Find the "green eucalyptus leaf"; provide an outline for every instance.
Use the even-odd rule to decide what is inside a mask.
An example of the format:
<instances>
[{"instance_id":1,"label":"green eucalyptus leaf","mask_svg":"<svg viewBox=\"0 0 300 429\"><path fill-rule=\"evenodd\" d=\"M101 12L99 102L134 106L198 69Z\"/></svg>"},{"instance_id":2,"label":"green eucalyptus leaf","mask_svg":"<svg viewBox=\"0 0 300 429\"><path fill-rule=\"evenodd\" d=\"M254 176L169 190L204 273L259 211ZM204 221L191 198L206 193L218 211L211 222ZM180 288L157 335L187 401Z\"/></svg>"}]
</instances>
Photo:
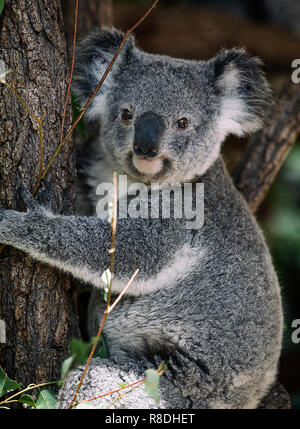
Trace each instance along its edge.
<instances>
[{"instance_id":1,"label":"green eucalyptus leaf","mask_svg":"<svg viewBox=\"0 0 300 429\"><path fill-rule=\"evenodd\" d=\"M124 389L127 385L127 383L119 383L117 384L121 387L120 388Z\"/></svg>"},{"instance_id":2,"label":"green eucalyptus leaf","mask_svg":"<svg viewBox=\"0 0 300 429\"><path fill-rule=\"evenodd\" d=\"M20 388L21 386L21 384L15 381L10 379L1 367L0 368L0 398L3 394L4 395L9 392L13 391Z\"/></svg>"},{"instance_id":3,"label":"green eucalyptus leaf","mask_svg":"<svg viewBox=\"0 0 300 429\"><path fill-rule=\"evenodd\" d=\"M77 364L84 364L86 361L90 352L91 344L75 338L73 338L70 342L70 347L74 361Z\"/></svg>"},{"instance_id":4,"label":"green eucalyptus leaf","mask_svg":"<svg viewBox=\"0 0 300 429\"><path fill-rule=\"evenodd\" d=\"M75 356L73 355L68 358L64 360L61 366L61 369L60 380L56 383L60 386L62 386L64 380L67 374L71 368L73 363L75 359Z\"/></svg>"},{"instance_id":5,"label":"green eucalyptus leaf","mask_svg":"<svg viewBox=\"0 0 300 429\"><path fill-rule=\"evenodd\" d=\"M108 351L106 343L102 334L100 337L99 343L100 343L97 348L94 355L94 358L108 358ZM93 342L93 339L92 340Z\"/></svg>"},{"instance_id":6,"label":"green eucalyptus leaf","mask_svg":"<svg viewBox=\"0 0 300 429\"><path fill-rule=\"evenodd\" d=\"M57 402L57 398L56 397L51 391L47 390L42 390L40 393L36 402L36 407L39 409L56 409Z\"/></svg>"},{"instance_id":7,"label":"green eucalyptus leaf","mask_svg":"<svg viewBox=\"0 0 300 429\"><path fill-rule=\"evenodd\" d=\"M0 0L0 16L2 12L4 7L5 1L6 0Z\"/></svg>"},{"instance_id":8,"label":"green eucalyptus leaf","mask_svg":"<svg viewBox=\"0 0 300 429\"><path fill-rule=\"evenodd\" d=\"M154 399L157 404L159 401L159 387L160 377L159 373L155 370L153 369L149 369L145 371L146 378L145 385L145 391L148 395Z\"/></svg>"},{"instance_id":9,"label":"green eucalyptus leaf","mask_svg":"<svg viewBox=\"0 0 300 429\"><path fill-rule=\"evenodd\" d=\"M19 398L19 402L26 404L34 408L37 408L36 404L33 399L32 396L28 395L29 394L25 394L23 395Z\"/></svg>"}]
</instances>

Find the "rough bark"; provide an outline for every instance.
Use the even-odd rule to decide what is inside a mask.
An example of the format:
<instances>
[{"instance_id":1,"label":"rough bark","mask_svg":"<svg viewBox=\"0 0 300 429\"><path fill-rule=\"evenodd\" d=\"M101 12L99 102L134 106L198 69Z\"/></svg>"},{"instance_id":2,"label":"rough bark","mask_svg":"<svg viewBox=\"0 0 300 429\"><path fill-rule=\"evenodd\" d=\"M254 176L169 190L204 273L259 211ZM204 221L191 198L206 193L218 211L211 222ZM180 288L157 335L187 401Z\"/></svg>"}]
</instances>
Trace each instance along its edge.
<instances>
[{"instance_id":1,"label":"rough bark","mask_svg":"<svg viewBox=\"0 0 300 429\"><path fill-rule=\"evenodd\" d=\"M264 199L269 189L281 167L284 160L300 132L300 85L294 84L290 84L278 98L270 124L261 132L251 139L240 161L237 166L233 175L234 181L237 188L243 195L248 203L254 213Z\"/></svg>"},{"instance_id":2,"label":"rough bark","mask_svg":"<svg viewBox=\"0 0 300 429\"><path fill-rule=\"evenodd\" d=\"M6 246L0 256L0 318L6 322L7 340L6 345L2 345L1 364L12 378L16 379L26 385L30 383L51 381L59 378L60 364L69 353L68 346L70 338L78 335L78 325L75 293L71 286L71 278L45 265L36 262L16 249ZM36 116L40 118L46 112L43 128L44 136L44 165L46 165L58 145L67 81L66 52L60 1L34 0L7 0L0 24L0 58L12 72L7 78L8 82L14 81L16 90ZM0 201L3 206L18 210L22 208L19 198L16 194L17 184L21 181L32 191L38 175L40 151L37 125L8 89L0 85ZM73 209L74 191L74 160L72 146L68 143L57 159L47 177L52 184L55 209L64 214L71 214ZM70 113L66 119L66 128L70 125Z\"/></svg>"}]
</instances>

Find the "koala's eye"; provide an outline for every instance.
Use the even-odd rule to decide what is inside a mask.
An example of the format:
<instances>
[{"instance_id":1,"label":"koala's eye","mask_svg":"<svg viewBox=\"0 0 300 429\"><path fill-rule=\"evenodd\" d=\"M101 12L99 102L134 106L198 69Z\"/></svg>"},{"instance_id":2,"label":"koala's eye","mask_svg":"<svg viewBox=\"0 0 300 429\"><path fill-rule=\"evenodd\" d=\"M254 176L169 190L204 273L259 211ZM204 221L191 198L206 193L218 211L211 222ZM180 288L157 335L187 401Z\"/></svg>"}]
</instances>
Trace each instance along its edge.
<instances>
[{"instance_id":1,"label":"koala's eye","mask_svg":"<svg viewBox=\"0 0 300 429\"><path fill-rule=\"evenodd\" d=\"M177 123L177 127L181 129L186 129L188 126L188 122L187 118L182 118L178 120Z\"/></svg>"},{"instance_id":2,"label":"koala's eye","mask_svg":"<svg viewBox=\"0 0 300 429\"><path fill-rule=\"evenodd\" d=\"M129 124L133 118L133 115L131 111L127 109L124 109L122 113L122 119L125 124Z\"/></svg>"}]
</instances>

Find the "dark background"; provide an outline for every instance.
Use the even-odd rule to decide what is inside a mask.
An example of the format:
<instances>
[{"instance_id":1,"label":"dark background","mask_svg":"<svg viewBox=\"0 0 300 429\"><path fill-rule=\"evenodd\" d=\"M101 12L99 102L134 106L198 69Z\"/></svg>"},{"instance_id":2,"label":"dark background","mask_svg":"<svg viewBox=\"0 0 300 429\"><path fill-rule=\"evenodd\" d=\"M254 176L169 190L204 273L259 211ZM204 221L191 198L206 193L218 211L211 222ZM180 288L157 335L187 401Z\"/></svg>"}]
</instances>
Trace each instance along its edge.
<instances>
[{"instance_id":1,"label":"dark background","mask_svg":"<svg viewBox=\"0 0 300 429\"><path fill-rule=\"evenodd\" d=\"M292 72L291 64L293 60L300 57L300 0L211 0L161 0L158 6L136 32L137 43L146 51L191 59L205 59L215 55L221 47L245 46L249 52L260 57L264 61L266 73L275 93L279 92L285 82L290 81ZM300 345L293 344L291 340L292 329L291 324L294 319L300 319L300 139L290 152L281 171L256 215L263 230L270 248L282 290L285 317L283 350L280 364L279 379L291 395L293 408L300 408ZM142 0L114 0L114 26L126 31L143 13L151 2ZM247 140L230 137L223 145L223 155L231 172L245 147Z\"/></svg>"}]
</instances>

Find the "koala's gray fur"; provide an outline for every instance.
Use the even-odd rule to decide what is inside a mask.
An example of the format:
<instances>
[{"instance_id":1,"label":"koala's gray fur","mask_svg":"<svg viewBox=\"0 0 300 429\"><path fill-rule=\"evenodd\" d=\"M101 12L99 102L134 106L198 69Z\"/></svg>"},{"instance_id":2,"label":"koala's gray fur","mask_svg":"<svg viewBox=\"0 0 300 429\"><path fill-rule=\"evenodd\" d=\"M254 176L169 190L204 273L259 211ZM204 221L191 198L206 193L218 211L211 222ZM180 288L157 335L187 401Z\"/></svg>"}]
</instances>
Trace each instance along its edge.
<instances>
[{"instance_id":1,"label":"koala's gray fur","mask_svg":"<svg viewBox=\"0 0 300 429\"><path fill-rule=\"evenodd\" d=\"M220 157L220 145L229 133L240 135L256 131L262 126L271 101L271 92L262 72L260 60L251 57L242 49L225 50L209 61L188 61L144 53L136 47L131 36L88 112L89 118L101 120L100 139L88 147L90 153L82 167L82 175L86 174L86 203L94 213L97 202L96 187L100 182L110 180L113 169L128 176L130 180L142 182L193 183L194 197L198 183L204 183L204 225L198 229L186 229L186 218L119 218L117 226L115 263L114 293L120 292L137 267L140 271L139 276L105 322L104 333L109 351L109 359L96 359L91 365L79 394L78 399L90 398L118 388L118 383L130 383L143 378L145 369L158 367L161 361L166 361L168 369L161 378L159 408L255 408L275 380L281 345L282 317L280 291L269 253L261 233L244 200L234 187ZM103 286L100 276L109 267L110 223L96 216L64 216L53 214L45 205L39 205L23 190L23 195L29 210L25 213L0 209L0 241L26 251L35 258L67 271L98 288ZM102 30L93 33L83 41L78 52L75 89L83 104L89 98L122 39L122 34L117 31ZM153 126L159 122L161 126L155 135L159 159L152 173L143 169L132 152L141 118L150 122L138 132L149 130L149 138L154 136ZM158 406L140 387L115 403L115 407L138 408L154 408ZM99 289L94 289L89 308L89 333L94 336L102 315L104 306ZM60 395L60 408L68 407L77 381L82 371L80 367L71 373ZM132 112L133 120L125 125L120 118L124 107ZM178 129L177 120L183 117L188 119L188 129ZM109 398L93 401L93 405L104 406L113 400Z\"/></svg>"}]
</instances>

